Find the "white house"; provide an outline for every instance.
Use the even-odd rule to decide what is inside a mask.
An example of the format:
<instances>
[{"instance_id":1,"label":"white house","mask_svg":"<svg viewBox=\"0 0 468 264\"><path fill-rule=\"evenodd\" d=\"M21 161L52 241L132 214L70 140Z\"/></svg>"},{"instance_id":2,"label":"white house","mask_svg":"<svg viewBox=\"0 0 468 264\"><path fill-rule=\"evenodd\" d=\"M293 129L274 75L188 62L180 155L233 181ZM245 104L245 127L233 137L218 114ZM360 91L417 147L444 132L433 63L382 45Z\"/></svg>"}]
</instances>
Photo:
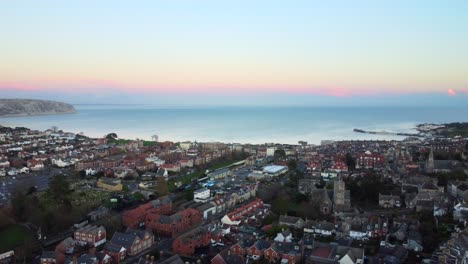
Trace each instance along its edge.
<instances>
[{"instance_id":1,"label":"white house","mask_svg":"<svg viewBox=\"0 0 468 264\"><path fill-rule=\"evenodd\" d=\"M231 225L236 225L236 226L240 224L242 222L240 221L233 221L228 217L230 216L226 215L221 219L222 224Z\"/></svg>"},{"instance_id":2,"label":"white house","mask_svg":"<svg viewBox=\"0 0 468 264\"><path fill-rule=\"evenodd\" d=\"M51 163L54 165L60 168L64 168L72 165L71 163L64 161L61 159L53 159L52 158Z\"/></svg>"},{"instance_id":3,"label":"white house","mask_svg":"<svg viewBox=\"0 0 468 264\"><path fill-rule=\"evenodd\" d=\"M363 238L368 236L367 230L366 230L359 228L351 228L349 232L349 236L354 239L359 240L363 239Z\"/></svg>"},{"instance_id":4,"label":"white house","mask_svg":"<svg viewBox=\"0 0 468 264\"><path fill-rule=\"evenodd\" d=\"M268 147L266 153L267 156L274 156L274 154L277 149L276 147Z\"/></svg>"},{"instance_id":5,"label":"white house","mask_svg":"<svg viewBox=\"0 0 468 264\"><path fill-rule=\"evenodd\" d=\"M85 170L86 176L92 176L96 174L97 172L97 171L90 168L89 168Z\"/></svg>"},{"instance_id":6,"label":"white house","mask_svg":"<svg viewBox=\"0 0 468 264\"><path fill-rule=\"evenodd\" d=\"M154 163L157 167L162 166L165 162L165 161L161 159L156 156L149 156L151 157L147 157L145 160L148 162Z\"/></svg>"},{"instance_id":7,"label":"white house","mask_svg":"<svg viewBox=\"0 0 468 264\"><path fill-rule=\"evenodd\" d=\"M292 235L291 231L288 229L287 229L283 231L279 233L278 233L274 240L274 241L281 242L291 242L293 238Z\"/></svg>"},{"instance_id":8,"label":"white house","mask_svg":"<svg viewBox=\"0 0 468 264\"><path fill-rule=\"evenodd\" d=\"M19 172L20 174L29 173L30 170L28 169L30 168L24 167L20 169Z\"/></svg>"},{"instance_id":9,"label":"white house","mask_svg":"<svg viewBox=\"0 0 468 264\"><path fill-rule=\"evenodd\" d=\"M199 210L202 213L203 217L205 220L209 218L209 216L216 214L216 207L210 203L206 203L202 204L195 209Z\"/></svg>"},{"instance_id":10,"label":"white house","mask_svg":"<svg viewBox=\"0 0 468 264\"><path fill-rule=\"evenodd\" d=\"M342 264L360 264L364 263L364 250L359 248L343 247L339 246L337 249L339 258L339 263Z\"/></svg>"},{"instance_id":11,"label":"white house","mask_svg":"<svg viewBox=\"0 0 468 264\"><path fill-rule=\"evenodd\" d=\"M0 161L0 168L6 168L10 167L10 162L7 160L2 160L4 161Z\"/></svg>"},{"instance_id":12,"label":"white house","mask_svg":"<svg viewBox=\"0 0 468 264\"><path fill-rule=\"evenodd\" d=\"M7 174L10 176L16 176L18 174L18 170L15 168L13 168L9 170Z\"/></svg>"},{"instance_id":13,"label":"white house","mask_svg":"<svg viewBox=\"0 0 468 264\"><path fill-rule=\"evenodd\" d=\"M189 141L185 141L187 142L180 142L179 144L180 148L184 150L188 150L192 147L193 143Z\"/></svg>"}]
</instances>

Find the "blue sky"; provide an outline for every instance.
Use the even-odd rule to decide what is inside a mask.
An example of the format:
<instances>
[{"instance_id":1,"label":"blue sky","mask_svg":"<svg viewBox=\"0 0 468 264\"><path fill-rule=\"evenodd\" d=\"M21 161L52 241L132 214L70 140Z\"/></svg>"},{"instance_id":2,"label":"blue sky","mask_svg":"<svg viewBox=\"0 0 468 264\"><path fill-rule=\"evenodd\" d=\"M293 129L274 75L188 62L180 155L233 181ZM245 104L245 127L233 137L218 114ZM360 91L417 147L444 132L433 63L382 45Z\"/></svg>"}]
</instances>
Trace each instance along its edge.
<instances>
[{"instance_id":1,"label":"blue sky","mask_svg":"<svg viewBox=\"0 0 468 264\"><path fill-rule=\"evenodd\" d=\"M0 5L0 30L3 36L0 45L0 97L40 97L77 102L133 102L223 104L232 104L232 98L239 98L240 103L261 104L340 104L344 102L358 104L396 104L407 103L442 105L465 104L468 92L468 1L203 1L19 1L4 1Z\"/></svg>"}]
</instances>

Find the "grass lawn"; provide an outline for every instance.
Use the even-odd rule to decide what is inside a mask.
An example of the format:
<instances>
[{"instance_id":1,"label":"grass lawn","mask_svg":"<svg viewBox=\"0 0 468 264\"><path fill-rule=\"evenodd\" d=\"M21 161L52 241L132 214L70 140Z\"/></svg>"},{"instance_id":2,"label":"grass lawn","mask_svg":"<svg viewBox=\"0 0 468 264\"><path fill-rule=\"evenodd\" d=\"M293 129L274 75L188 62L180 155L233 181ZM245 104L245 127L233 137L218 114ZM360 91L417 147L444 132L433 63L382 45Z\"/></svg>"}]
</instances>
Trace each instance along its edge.
<instances>
[{"instance_id":1,"label":"grass lawn","mask_svg":"<svg viewBox=\"0 0 468 264\"><path fill-rule=\"evenodd\" d=\"M22 243L27 237L31 236L31 235L28 230L24 227L19 225L12 225L7 227L0 231L0 252L3 252L14 249L14 248Z\"/></svg>"},{"instance_id":2,"label":"grass lawn","mask_svg":"<svg viewBox=\"0 0 468 264\"><path fill-rule=\"evenodd\" d=\"M213 170L214 170L226 167L242 160L245 160L243 159L237 159L233 160L229 160L220 162L215 164L211 167L208 169Z\"/></svg>"}]
</instances>

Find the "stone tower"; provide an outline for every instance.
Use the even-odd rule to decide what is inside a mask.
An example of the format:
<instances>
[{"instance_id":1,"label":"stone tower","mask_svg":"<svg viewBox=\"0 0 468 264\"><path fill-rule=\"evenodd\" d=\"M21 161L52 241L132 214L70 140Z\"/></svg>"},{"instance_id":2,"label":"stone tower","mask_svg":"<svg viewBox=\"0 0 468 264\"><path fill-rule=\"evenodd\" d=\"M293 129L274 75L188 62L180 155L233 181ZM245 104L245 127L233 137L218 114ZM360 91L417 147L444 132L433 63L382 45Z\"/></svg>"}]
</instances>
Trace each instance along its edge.
<instances>
[{"instance_id":1,"label":"stone tower","mask_svg":"<svg viewBox=\"0 0 468 264\"><path fill-rule=\"evenodd\" d=\"M434 171L434 157L433 148L431 147L428 159L426 163L426 172L431 173Z\"/></svg>"},{"instance_id":2,"label":"stone tower","mask_svg":"<svg viewBox=\"0 0 468 264\"><path fill-rule=\"evenodd\" d=\"M345 186L345 182L340 179L334 182L334 191L333 196L334 208L335 212L344 211L349 209L350 207L350 196L349 191L346 191Z\"/></svg>"}]
</instances>

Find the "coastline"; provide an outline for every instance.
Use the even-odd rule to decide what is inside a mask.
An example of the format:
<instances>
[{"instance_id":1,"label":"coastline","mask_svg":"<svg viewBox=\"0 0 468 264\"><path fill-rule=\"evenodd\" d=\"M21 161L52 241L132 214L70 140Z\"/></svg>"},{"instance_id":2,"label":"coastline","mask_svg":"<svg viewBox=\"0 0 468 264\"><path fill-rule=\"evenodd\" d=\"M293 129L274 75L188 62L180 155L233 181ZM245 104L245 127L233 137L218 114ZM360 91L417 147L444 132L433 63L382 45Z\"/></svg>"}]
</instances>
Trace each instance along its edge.
<instances>
[{"instance_id":1,"label":"coastline","mask_svg":"<svg viewBox=\"0 0 468 264\"><path fill-rule=\"evenodd\" d=\"M405 109L383 109L379 108L361 109L350 108L345 111L341 108L305 108L300 110L288 107L275 109L265 108L172 109L137 107L133 108L109 106L84 107L76 106L76 111L74 115L69 112L63 113L49 112L38 115L4 116L0 117L0 125L14 127L26 127L39 130L45 130L55 126L64 131L72 131L94 137L101 137L106 134L113 132L122 138L151 140L152 135L158 135L161 141L233 142L247 144L259 144L267 142L275 142L287 144L296 144L300 141L306 141L312 144L321 144L322 140L331 140L335 141L346 140L404 140L405 136L356 133L352 129L357 127L371 131L397 131L401 133L417 133L417 124L432 123L436 124L468 121L462 111L458 109L447 109L443 111L417 108L412 111ZM371 124L368 120L375 120Z\"/></svg>"},{"instance_id":2,"label":"coastline","mask_svg":"<svg viewBox=\"0 0 468 264\"><path fill-rule=\"evenodd\" d=\"M58 113L56 112L50 112L31 114L24 114L6 115L0 115L0 118L4 118L21 117L26 117L41 116L45 116L62 115L66 115L77 114L78 112L76 109L75 111L63 112Z\"/></svg>"}]
</instances>

